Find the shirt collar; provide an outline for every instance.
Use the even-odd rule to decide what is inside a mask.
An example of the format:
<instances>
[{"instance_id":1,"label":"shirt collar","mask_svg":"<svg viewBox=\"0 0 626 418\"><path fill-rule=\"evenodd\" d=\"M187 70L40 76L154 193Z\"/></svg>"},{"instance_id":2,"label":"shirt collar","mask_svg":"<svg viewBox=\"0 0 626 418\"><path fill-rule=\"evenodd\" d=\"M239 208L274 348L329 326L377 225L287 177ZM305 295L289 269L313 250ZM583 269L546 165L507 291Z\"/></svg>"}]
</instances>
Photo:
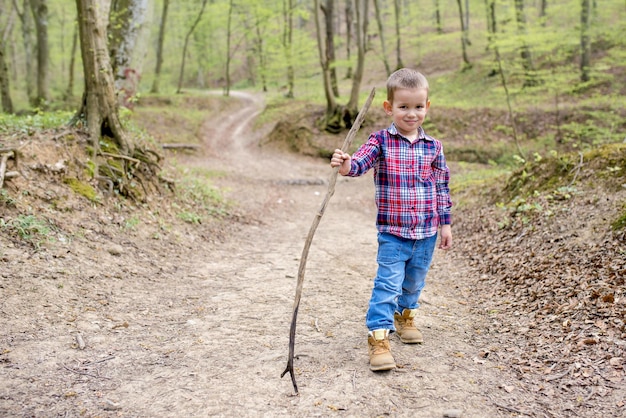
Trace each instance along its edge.
<instances>
[{"instance_id":1,"label":"shirt collar","mask_svg":"<svg viewBox=\"0 0 626 418\"><path fill-rule=\"evenodd\" d=\"M396 125L392 122L390 126L386 129L390 135L398 135L402 137L402 138L406 138L405 136L398 132ZM421 125L418 129L417 138L416 140L430 140L430 138L426 135L424 130L422 126Z\"/></svg>"}]
</instances>

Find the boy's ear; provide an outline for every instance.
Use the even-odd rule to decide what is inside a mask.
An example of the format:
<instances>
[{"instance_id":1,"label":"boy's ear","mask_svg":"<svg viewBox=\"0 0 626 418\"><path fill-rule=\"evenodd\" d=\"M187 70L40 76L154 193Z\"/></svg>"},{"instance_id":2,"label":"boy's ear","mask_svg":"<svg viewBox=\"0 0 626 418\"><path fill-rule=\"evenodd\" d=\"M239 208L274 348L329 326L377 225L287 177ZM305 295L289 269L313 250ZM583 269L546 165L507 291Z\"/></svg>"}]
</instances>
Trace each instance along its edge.
<instances>
[{"instance_id":1,"label":"boy's ear","mask_svg":"<svg viewBox=\"0 0 626 418\"><path fill-rule=\"evenodd\" d=\"M431 102L429 101L431 100L427 100L426 107L426 111L428 111L430 107Z\"/></svg>"},{"instance_id":2,"label":"boy's ear","mask_svg":"<svg viewBox=\"0 0 626 418\"><path fill-rule=\"evenodd\" d=\"M392 111L392 104L387 100L386 99L383 103L383 107L385 111L388 115L391 115Z\"/></svg>"}]
</instances>

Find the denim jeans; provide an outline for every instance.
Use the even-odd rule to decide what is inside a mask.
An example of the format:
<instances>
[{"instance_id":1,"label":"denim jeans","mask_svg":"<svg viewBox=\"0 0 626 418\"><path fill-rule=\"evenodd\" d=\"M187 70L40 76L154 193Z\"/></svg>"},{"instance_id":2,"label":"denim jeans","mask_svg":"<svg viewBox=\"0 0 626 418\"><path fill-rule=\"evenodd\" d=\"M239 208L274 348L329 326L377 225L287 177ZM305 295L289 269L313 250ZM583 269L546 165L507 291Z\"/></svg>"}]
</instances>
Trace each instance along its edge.
<instances>
[{"instance_id":1,"label":"denim jeans","mask_svg":"<svg viewBox=\"0 0 626 418\"><path fill-rule=\"evenodd\" d=\"M378 268L366 317L367 330L384 329L395 331L393 319L394 312L400 312L404 309L413 309L419 307L418 299L425 285L425 279L431 263L437 239L437 234L421 240L415 240L403 238L387 233L378 233L378 253L377 258Z\"/></svg>"}]
</instances>

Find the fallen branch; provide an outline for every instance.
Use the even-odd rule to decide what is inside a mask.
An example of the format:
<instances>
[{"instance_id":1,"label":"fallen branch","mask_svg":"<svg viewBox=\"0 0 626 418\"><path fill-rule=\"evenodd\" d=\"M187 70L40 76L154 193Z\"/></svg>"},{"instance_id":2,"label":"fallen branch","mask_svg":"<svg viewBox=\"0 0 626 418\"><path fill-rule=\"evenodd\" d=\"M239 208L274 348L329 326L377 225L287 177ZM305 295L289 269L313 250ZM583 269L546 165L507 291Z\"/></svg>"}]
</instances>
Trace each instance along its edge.
<instances>
[{"instance_id":1,"label":"fallen branch","mask_svg":"<svg viewBox=\"0 0 626 418\"><path fill-rule=\"evenodd\" d=\"M289 348L289 355L286 369L281 373L281 378L289 371L291 378L295 393L298 394L298 390L293 365L295 345L295 336L297 317L303 286L305 268L309 251L313 237L327 206L330 199L334 193L339 167L335 167L331 175L327 192L323 202L314 219L306 238L300 261L295 298L293 308L292 320L290 329ZM375 93L375 87L371 92L367 100L357 116L355 121L343 143L342 151L347 152L362 123L374 97Z\"/></svg>"},{"instance_id":2,"label":"fallen branch","mask_svg":"<svg viewBox=\"0 0 626 418\"><path fill-rule=\"evenodd\" d=\"M200 145L196 144L163 144L160 146L164 149L196 149L200 148Z\"/></svg>"}]
</instances>

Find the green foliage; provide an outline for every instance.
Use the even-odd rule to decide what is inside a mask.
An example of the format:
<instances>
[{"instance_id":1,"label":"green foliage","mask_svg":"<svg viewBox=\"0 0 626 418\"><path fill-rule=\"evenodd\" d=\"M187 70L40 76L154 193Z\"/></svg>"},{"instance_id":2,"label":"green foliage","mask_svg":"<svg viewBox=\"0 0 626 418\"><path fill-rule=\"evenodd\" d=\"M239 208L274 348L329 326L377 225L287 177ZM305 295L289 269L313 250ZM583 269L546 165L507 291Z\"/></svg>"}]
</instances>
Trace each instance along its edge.
<instances>
[{"instance_id":1,"label":"green foliage","mask_svg":"<svg viewBox=\"0 0 626 418\"><path fill-rule=\"evenodd\" d=\"M178 217L186 222L195 223L201 223L203 216L225 216L227 213L228 205L223 196L221 191L211 185L210 179L222 174L203 169L195 168L190 170L185 170L183 177L176 183L176 195L185 207L179 207Z\"/></svg>"},{"instance_id":2,"label":"green foliage","mask_svg":"<svg viewBox=\"0 0 626 418\"><path fill-rule=\"evenodd\" d=\"M611 226L614 231L620 231L626 229L626 203L622 208L621 214L619 215L617 219L612 222Z\"/></svg>"},{"instance_id":3,"label":"green foliage","mask_svg":"<svg viewBox=\"0 0 626 418\"><path fill-rule=\"evenodd\" d=\"M44 220L42 220L33 215L19 215L17 218L10 220L4 218L0 218L0 229L8 231L17 235L23 240L33 244L37 249L41 243L51 239L50 234L52 230L49 224Z\"/></svg>"},{"instance_id":4,"label":"green foliage","mask_svg":"<svg viewBox=\"0 0 626 418\"><path fill-rule=\"evenodd\" d=\"M73 115L69 112L62 111L54 112L45 112L39 111L31 115L22 116L14 115L9 115L0 113L0 134L12 134L16 133L32 135L36 131L61 127L66 124Z\"/></svg>"}]
</instances>

